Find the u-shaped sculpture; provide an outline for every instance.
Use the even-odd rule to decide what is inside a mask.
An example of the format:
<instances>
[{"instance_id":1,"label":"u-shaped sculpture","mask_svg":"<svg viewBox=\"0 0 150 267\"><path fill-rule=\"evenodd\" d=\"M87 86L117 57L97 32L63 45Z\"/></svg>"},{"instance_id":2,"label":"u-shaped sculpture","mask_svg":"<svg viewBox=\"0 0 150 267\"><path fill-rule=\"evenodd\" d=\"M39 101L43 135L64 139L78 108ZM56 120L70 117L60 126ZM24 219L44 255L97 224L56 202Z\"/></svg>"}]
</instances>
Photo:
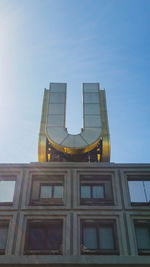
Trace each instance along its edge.
<instances>
[{"instance_id":1,"label":"u-shaped sculpture","mask_svg":"<svg viewBox=\"0 0 150 267\"><path fill-rule=\"evenodd\" d=\"M69 134L65 127L66 103L66 83L50 83L50 89L48 90L45 89L44 96L41 123L39 139L39 161L46 161L46 138L49 142L56 150L69 154L79 154L86 153L90 151L96 147L98 143L102 140L102 149L103 161L110 161L110 141L108 124L106 103L105 94L105 90L99 90L99 83L83 83L83 128L79 134L75 135Z\"/></svg>"}]
</instances>

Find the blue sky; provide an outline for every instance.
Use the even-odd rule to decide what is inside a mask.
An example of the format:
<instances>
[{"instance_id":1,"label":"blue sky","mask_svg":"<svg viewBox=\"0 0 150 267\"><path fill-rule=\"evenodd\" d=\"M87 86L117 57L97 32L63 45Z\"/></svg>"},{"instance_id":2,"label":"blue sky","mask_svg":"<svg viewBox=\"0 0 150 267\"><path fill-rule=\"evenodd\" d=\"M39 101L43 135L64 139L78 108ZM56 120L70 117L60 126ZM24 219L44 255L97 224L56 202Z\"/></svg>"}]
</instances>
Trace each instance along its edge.
<instances>
[{"instance_id":1,"label":"blue sky","mask_svg":"<svg viewBox=\"0 0 150 267\"><path fill-rule=\"evenodd\" d=\"M50 82L67 82L68 87L67 94L67 128L71 134L79 133L82 126L82 82L99 82L102 88L106 87L108 113L111 141L111 161L118 163L150 162L150 34L150 0L144 0L108 0L17 0L0 0L0 125L1 129L0 148L0 163L20 163L37 161L38 136L44 88L48 88Z\"/></svg>"}]
</instances>

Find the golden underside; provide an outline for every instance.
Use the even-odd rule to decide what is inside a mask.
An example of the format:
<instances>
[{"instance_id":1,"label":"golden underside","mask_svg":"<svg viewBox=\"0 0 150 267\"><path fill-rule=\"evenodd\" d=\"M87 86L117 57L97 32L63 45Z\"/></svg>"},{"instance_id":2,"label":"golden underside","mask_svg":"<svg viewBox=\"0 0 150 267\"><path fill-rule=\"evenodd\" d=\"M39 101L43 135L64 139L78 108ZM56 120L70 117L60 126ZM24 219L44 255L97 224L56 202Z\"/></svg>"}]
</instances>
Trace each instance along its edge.
<instances>
[{"instance_id":1,"label":"golden underside","mask_svg":"<svg viewBox=\"0 0 150 267\"><path fill-rule=\"evenodd\" d=\"M100 140L100 138L94 143L90 145L85 146L87 147L79 148L75 148L65 147L55 143L51 140L49 139L51 138L47 137L49 142L50 142L50 143L55 149L64 153L71 154L73 155L78 154L86 153L94 149L98 144Z\"/></svg>"}]
</instances>

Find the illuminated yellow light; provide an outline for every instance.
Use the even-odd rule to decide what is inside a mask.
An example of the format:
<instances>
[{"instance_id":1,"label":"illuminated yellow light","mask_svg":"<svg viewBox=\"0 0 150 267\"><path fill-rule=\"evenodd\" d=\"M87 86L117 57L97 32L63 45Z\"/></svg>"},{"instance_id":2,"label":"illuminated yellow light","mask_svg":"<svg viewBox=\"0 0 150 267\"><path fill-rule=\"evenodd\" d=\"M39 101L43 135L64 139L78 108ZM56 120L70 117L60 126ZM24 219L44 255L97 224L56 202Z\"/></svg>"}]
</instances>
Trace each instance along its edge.
<instances>
[{"instance_id":1,"label":"illuminated yellow light","mask_svg":"<svg viewBox=\"0 0 150 267\"><path fill-rule=\"evenodd\" d=\"M50 161L50 154L48 154L48 161Z\"/></svg>"},{"instance_id":2,"label":"illuminated yellow light","mask_svg":"<svg viewBox=\"0 0 150 267\"><path fill-rule=\"evenodd\" d=\"M100 161L100 154L97 155L98 161L99 163Z\"/></svg>"}]
</instances>

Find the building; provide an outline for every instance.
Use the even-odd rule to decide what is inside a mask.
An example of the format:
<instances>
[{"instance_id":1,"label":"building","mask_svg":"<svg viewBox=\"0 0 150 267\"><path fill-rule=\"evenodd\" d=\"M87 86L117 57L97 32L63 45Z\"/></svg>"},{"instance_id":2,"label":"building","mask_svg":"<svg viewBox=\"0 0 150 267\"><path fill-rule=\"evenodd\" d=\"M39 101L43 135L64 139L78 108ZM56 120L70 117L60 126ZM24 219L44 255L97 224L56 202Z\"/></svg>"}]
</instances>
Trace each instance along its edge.
<instances>
[{"instance_id":1,"label":"building","mask_svg":"<svg viewBox=\"0 0 150 267\"><path fill-rule=\"evenodd\" d=\"M35 265L46 266L80 266L85 265L92 266L96 265L105 267L112 266L124 267L129 266L150 266L150 164L117 164L109 162L110 154L110 143L104 90L100 93L97 84L84 84L84 108L84 127L80 134L76 137L68 135L64 125L65 115L65 84L52 84L50 90L45 91L39 139L39 162L24 164L0 164L0 266L31 266ZM97 96L88 95L92 87L95 92ZM90 119L92 115L96 122ZM85 102L90 99L93 103ZM81 141L82 137L87 144ZM93 104L92 109L88 107Z\"/></svg>"}]
</instances>

